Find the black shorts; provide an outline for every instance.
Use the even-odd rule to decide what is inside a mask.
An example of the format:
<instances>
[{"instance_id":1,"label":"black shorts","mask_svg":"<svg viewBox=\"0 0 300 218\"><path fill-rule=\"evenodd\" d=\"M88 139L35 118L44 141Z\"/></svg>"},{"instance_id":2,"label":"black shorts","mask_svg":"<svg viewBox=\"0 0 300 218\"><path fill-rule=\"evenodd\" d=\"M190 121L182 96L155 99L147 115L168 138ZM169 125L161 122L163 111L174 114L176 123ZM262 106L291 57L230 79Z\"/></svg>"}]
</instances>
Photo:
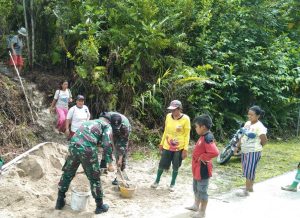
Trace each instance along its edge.
<instances>
[{"instance_id":1,"label":"black shorts","mask_svg":"<svg viewBox=\"0 0 300 218\"><path fill-rule=\"evenodd\" d=\"M167 170L170 168L171 162L172 164L173 170L177 171L180 167L182 163L182 150L178 151L171 151L163 149L161 157L159 164L159 168L162 169Z\"/></svg>"}]
</instances>

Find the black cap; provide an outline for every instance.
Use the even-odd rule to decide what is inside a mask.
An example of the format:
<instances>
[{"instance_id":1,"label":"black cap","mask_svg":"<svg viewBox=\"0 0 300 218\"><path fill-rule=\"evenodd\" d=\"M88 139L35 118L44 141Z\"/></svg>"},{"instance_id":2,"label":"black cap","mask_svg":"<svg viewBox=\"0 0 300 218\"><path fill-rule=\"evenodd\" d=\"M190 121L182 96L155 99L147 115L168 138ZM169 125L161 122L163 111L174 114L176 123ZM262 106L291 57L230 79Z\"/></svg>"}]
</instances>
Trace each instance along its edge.
<instances>
[{"instance_id":1,"label":"black cap","mask_svg":"<svg viewBox=\"0 0 300 218\"><path fill-rule=\"evenodd\" d=\"M114 114L112 115L111 116L111 120L110 118L112 128L115 129L119 129L121 127L122 121L122 117L118 114Z\"/></svg>"},{"instance_id":2,"label":"black cap","mask_svg":"<svg viewBox=\"0 0 300 218\"><path fill-rule=\"evenodd\" d=\"M77 95L76 100L84 100L85 99L83 95Z\"/></svg>"}]
</instances>

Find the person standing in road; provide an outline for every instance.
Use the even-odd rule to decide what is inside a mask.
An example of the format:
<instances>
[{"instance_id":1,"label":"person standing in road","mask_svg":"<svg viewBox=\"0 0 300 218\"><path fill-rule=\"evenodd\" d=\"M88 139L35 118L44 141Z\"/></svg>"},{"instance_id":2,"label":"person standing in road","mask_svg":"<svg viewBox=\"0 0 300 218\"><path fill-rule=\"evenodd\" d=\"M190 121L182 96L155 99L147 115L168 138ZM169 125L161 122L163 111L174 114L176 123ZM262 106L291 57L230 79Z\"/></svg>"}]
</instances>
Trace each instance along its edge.
<instances>
[{"instance_id":1,"label":"person standing in road","mask_svg":"<svg viewBox=\"0 0 300 218\"><path fill-rule=\"evenodd\" d=\"M242 165L243 175L246 179L245 190L236 194L241 197L249 195L249 192L253 192L253 188L255 176L257 165L261 157L261 153L263 149L263 147L267 142L267 129L260 120L264 115L265 112L258 106L251 106L248 111L248 120L243 127L249 132L253 133L254 137L249 138L246 134L242 136L238 144L237 149L241 148L241 159Z\"/></svg>"},{"instance_id":2,"label":"person standing in road","mask_svg":"<svg viewBox=\"0 0 300 218\"><path fill-rule=\"evenodd\" d=\"M157 188L159 184L161 176L164 170L169 170L171 163L173 168L172 177L169 189L172 193L176 189L174 188L179 169L183 160L187 157L187 154L190 136L190 128L191 130L190 122L190 118L186 115L182 113L182 103L178 100L173 100L167 109L171 111L171 113L168 113L165 120L165 127L163 135L160 143L159 148L161 154L161 158L159 164L157 174L155 181L151 186L151 188Z\"/></svg>"},{"instance_id":3,"label":"person standing in road","mask_svg":"<svg viewBox=\"0 0 300 218\"><path fill-rule=\"evenodd\" d=\"M200 137L197 142L194 148L192 156L192 165L193 183L194 199L194 204L186 209L196 211L196 213L191 217L197 218L201 218L205 217L206 209L208 202L208 194L207 192L209 184L209 180L212 175L213 166L212 163L212 159L218 156L219 152L216 146L213 134L210 131L212 124L212 120L209 115L203 114L195 119L195 128L197 133Z\"/></svg>"},{"instance_id":4,"label":"person standing in road","mask_svg":"<svg viewBox=\"0 0 300 218\"><path fill-rule=\"evenodd\" d=\"M297 187L300 182L300 162L299 162L295 178L291 185L286 185L288 186L281 187L282 190L289 191L297 192Z\"/></svg>"}]
</instances>

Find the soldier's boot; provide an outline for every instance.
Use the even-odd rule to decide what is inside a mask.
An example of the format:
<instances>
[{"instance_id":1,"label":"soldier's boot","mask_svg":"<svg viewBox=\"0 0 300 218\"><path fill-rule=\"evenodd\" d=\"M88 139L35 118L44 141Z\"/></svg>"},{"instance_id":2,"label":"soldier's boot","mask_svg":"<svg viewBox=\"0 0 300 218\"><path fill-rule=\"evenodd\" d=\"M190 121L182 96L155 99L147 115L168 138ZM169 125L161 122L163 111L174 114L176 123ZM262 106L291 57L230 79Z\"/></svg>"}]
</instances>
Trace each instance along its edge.
<instances>
[{"instance_id":1,"label":"soldier's boot","mask_svg":"<svg viewBox=\"0 0 300 218\"><path fill-rule=\"evenodd\" d=\"M116 177L112 182L112 185L118 185L119 183Z\"/></svg>"},{"instance_id":2,"label":"soldier's boot","mask_svg":"<svg viewBox=\"0 0 300 218\"><path fill-rule=\"evenodd\" d=\"M95 214L100 214L108 211L109 207L107 204L103 204L103 200L102 198L100 199L96 199L96 207Z\"/></svg>"},{"instance_id":3,"label":"soldier's boot","mask_svg":"<svg viewBox=\"0 0 300 218\"><path fill-rule=\"evenodd\" d=\"M65 205L66 201L65 203L65 196L66 198L65 192L63 192L59 191L58 193L58 197L56 203L55 209L57 210L61 210Z\"/></svg>"}]
</instances>

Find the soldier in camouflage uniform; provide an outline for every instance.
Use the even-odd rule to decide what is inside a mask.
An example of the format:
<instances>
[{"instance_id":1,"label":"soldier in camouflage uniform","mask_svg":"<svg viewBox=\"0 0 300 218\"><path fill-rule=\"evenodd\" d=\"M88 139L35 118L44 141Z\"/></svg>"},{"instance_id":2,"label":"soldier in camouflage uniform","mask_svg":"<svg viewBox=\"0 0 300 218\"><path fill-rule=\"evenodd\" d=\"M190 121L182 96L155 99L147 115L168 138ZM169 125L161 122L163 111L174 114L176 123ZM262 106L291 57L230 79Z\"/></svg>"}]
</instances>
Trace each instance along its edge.
<instances>
[{"instance_id":1,"label":"soldier in camouflage uniform","mask_svg":"<svg viewBox=\"0 0 300 218\"><path fill-rule=\"evenodd\" d=\"M113 132L113 136L114 152L118 168L119 166L122 172L125 169L126 165L127 154L129 137L131 130L131 126L129 121L127 117L124 116L124 115L117 112L105 112L100 114L100 119L110 122ZM105 160L108 158L102 158L101 163L101 168L106 168L106 163L107 163L111 164ZM118 183L117 179L115 178L113 182L114 185L117 185Z\"/></svg>"},{"instance_id":2,"label":"soldier in camouflage uniform","mask_svg":"<svg viewBox=\"0 0 300 218\"><path fill-rule=\"evenodd\" d=\"M65 204L65 194L67 191L72 180L73 179L80 164L82 164L82 166L86 175L90 182L92 195L95 199L97 207L95 213L97 214L108 211L108 205L103 204L103 194L101 186L100 175L100 168L98 158L98 150L97 145L101 145L104 149L106 155L105 156L106 161L111 162L112 144L112 129L109 123L99 119L94 120L85 121L79 128L71 139L69 146L69 154L64 165L62 169L63 173L60 180L58 189L59 189L57 202L55 208L59 210L63 208Z\"/></svg>"}]
</instances>

